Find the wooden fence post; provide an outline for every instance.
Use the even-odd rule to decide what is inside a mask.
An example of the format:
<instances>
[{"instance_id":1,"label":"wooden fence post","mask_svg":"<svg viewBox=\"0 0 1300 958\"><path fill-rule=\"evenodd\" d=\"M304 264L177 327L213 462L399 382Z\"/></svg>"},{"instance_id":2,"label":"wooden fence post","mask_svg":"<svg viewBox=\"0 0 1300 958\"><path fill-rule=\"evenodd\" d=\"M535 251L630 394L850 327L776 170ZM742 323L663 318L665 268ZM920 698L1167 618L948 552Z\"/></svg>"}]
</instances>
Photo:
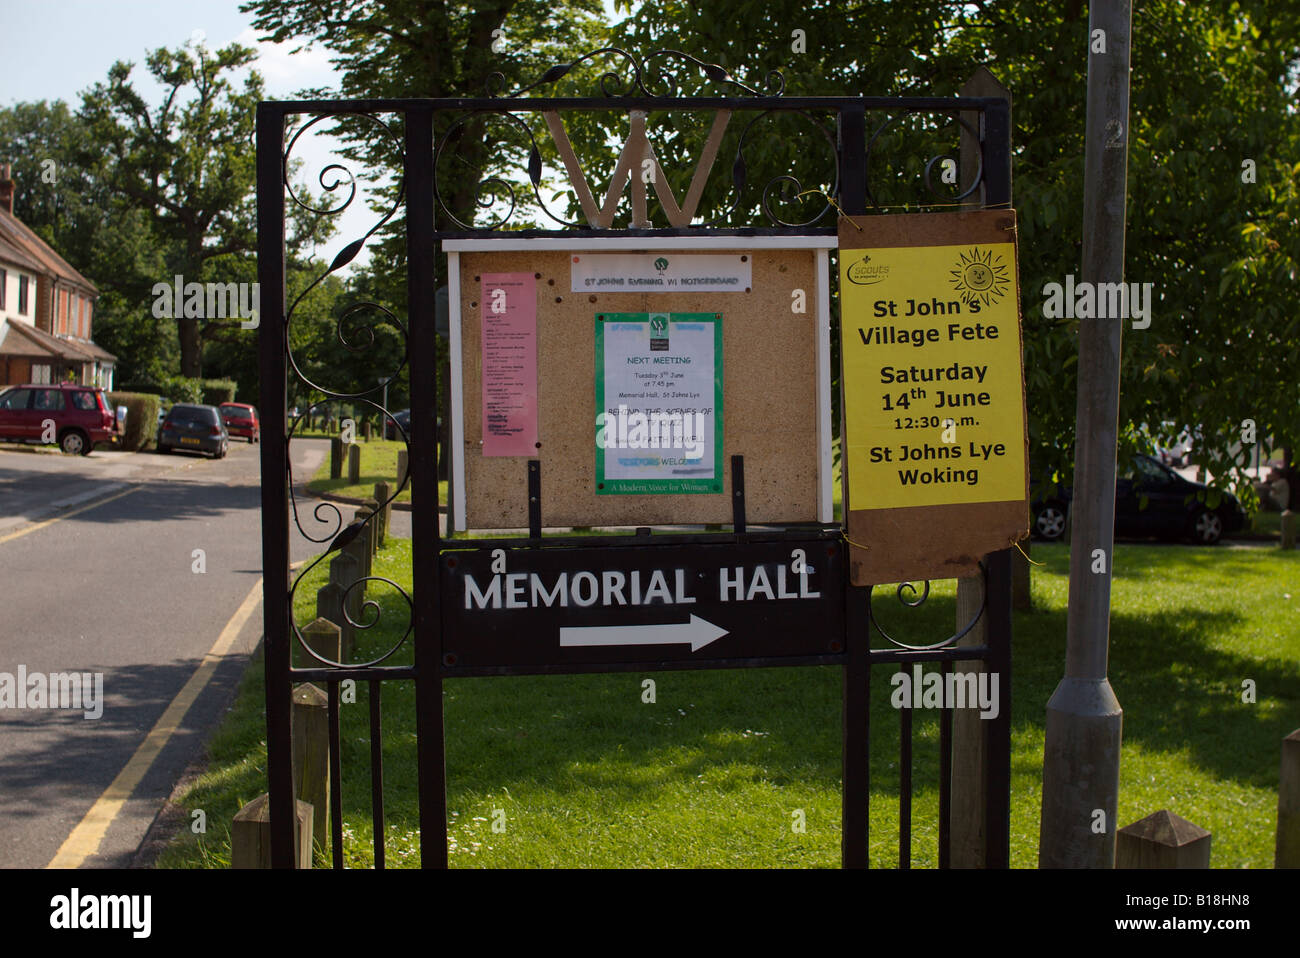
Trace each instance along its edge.
<instances>
[{"instance_id":1,"label":"wooden fence post","mask_svg":"<svg viewBox=\"0 0 1300 958\"><path fill-rule=\"evenodd\" d=\"M1131 869L1206 869L1210 868L1211 833L1167 810L1160 810L1139 821L1120 829L1117 834L1115 867Z\"/></svg>"},{"instance_id":2,"label":"wooden fence post","mask_svg":"<svg viewBox=\"0 0 1300 958\"><path fill-rule=\"evenodd\" d=\"M989 722L981 719L978 709L952 709L952 755L949 818L950 868L981 869L985 867L987 842L986 803L988 745L986 731ZM957 579L956 619L957 629L963 628L979 611L984 601L984 580L979 575ZM956 645L961 646L985 645L987 636L987 617L985 613ZM953 663L954 672L959 675L967 672L980 673L985 668L982 662L962 661Z\"/></svg>"},{"instance_id":3,"label":"wooden fence post","mask_svg":"<svg viewBox=\"0 0 1300 958\"><path fill-rule=\"evenodd\" d=\"M356 563L356 556L344 549L329 562L329 584L338 587L339 602L346 602L347 615L352 617L352 621L360 620L362 603L366 589L364 585L348 591L348 587L362 575ZM356 629L344 621L338 625L343 631L343 653L350 660L356 643Z\"/></svg>"},{"instance_id":4,"label":"wooden fence post","mask_svg":"<svg viewBox=\"0 0 1300 958\"><path fill-rule=\"evenodd\" d=\"M379 502L372 498L362 500L362 510L371 515L366 527L372 555L376 554L382 542L381 532L382 518L379 507Z\"/></svg>"},{"instance_id":5,"label":"wooden fence post","mask_svg":"<svg viewBox=\"0 0 1300 958\"><path fill-rule=\"evenodd\" d=\"M293 688L291 714L292 742L292 761L295 795L299 800L309 803L313 808L313 841L317 854L323 855L327 847L328 837L329 781L328 773L329 751L328 698L325 692L311 683L301 683Z\"/></svg>"},{"instance_id":6,"label":"wooden fence post","mask_svg":"<svg viewBox=\"0 0 1300 958\"><path fill-rule=\"evenodd\" d=\"M339 437L335 436L330 439L330 479L336 479L340 478L342 473L343 445Z\"/></svg>"},{"instance_id":7,"label":"wooden fence post","mask_svg":"<svg viewBox=\"0 0 1300 958\"><path fill-rule=\"evenodd\" d=\"M1288 550L1296 548L1297 534L1296 513L1289 509L1285 509L1281 514L1281 529L1280 536L1282 549Z\"/></svg>"},{"instance_id":8,"label":"wooden fence post","mask_svg":"<svg viewBox=\"0 0 1300 958\"><path fill-rule=\"evenodd\" d=\"M306 646L318 655L335 662L341 661L342 652L339 626L328 619L318 617L301 630ZM321 663L306 653L301 643L294 641L294 667L321 668Z\"/></svg>"},{"instance_id":9,"label":"wooden fence post","mask_svg":"<svg viewBox=\"0 0 1300 958\"><path fill-rule=\"evenodd\" d=\"M360 446L355 442L348 445L348 481L349 485L355 485L360 483Z\"/></svg>"},{"instance_id":10,"label":"wooden fence post","mask_svg":"<svg viewBox=\"0 0 1300 958\"><path fill-rule=\"evenodd\" d=\"M385 480L375 483L374 490L374 497L377 502L383 504L380 519L380 546L384 545L387 539L392 506L387 501L392 494L390 485Z\"/></svg>"},{"instance_id":11,"label":"wooden fence post","mask_svg":"<svg viewBox=\"0 0 1300 958\"><path fill-rule=\"evenodd\" d=\"M1275 868L1300 868L1300 729L1289 734L1283 741L1275 856Z\"/></svg>"},{"instance_id":12,"label":"wooden fence post","mask_svg":"<svg viewBox=\"0 0 1300 958\"><path fill-rule=\"evenodd\" d=\"M340 644L342 655L337 661L344 662L350 661L354 645L355 629L348 621L344 611L344 586L334 579L335 566L332 560L330 565L331 581L317 591L317 618L328 620L340 628Z\"/></svg>"},{"instance_id":13,"label":"wooden fence post","mask_svg":"<svg viewBox=\"0 0 1300 958\"><path fill-rule=\"evenodd\" d=\"M269 795L264 793L245 806L234 816L231 833L231 868L258 868L269 869L271 865L271 843ZM294 833L294 850L297 868L308 869L312 867L312 850L313 806L296 799L296 822Z\"/></svg>"},{"instance_id":14,"label":"wooden fence post","mask_svg":"<svg viewBox=\"0 0 1300 958\"><path fill-rule=\"evenodd\" d=\"M409 454L407 450L403 449L398 452L397 479L397 488L401 489L406 481L409 465Z\"/></svg>"},{"instance_id":15,"label":"wooden fence post","mask_svg":"<svg viewBox=\"0 0 1300 958\"><path fill-rule=\"evenodd\" d=\"M1011 577L1012 595L1012 610L1017 611L1032 611L1031 578L1031 536L1027 535L1018 544L1019 548L1012 552L1012 573Z\"/></svg>"}]
</instances>

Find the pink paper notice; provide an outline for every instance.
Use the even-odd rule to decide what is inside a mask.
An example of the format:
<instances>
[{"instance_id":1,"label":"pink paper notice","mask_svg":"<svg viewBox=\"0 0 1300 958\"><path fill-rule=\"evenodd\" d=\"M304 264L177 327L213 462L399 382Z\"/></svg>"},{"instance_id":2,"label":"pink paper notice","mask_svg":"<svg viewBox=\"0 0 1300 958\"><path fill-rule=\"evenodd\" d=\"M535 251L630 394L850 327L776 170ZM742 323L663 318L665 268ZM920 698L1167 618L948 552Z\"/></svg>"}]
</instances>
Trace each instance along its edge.
<instances>
[{"instance_id":1,"label":"pink paper notice","mask_svg":"<svg viewBox=\"0 0 1300 958\"><path fill-rule=\"evenodd\" d=\"M482 382L483 456L531 456L536 454L538 438L537 377L537 314L534 273L487 273L481 275Z\"/></svg>"}]
</instances>

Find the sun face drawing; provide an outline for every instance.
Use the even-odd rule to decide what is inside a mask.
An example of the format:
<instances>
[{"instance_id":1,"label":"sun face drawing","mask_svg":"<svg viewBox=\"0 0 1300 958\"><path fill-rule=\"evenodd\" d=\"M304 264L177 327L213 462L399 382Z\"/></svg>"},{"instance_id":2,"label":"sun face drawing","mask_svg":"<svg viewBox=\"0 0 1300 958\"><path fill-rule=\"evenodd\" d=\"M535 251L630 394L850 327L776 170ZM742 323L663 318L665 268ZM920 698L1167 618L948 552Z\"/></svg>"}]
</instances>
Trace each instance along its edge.
<instances>
[{"instance_id":1,"label":"sun face drawing","mask_svg":"<svg viewBox=\"0 0 1300 958\"><path fill-rule=\"evenodd\" d=\"M969 302L978 301L985 305L991 305L1006 294L1009 283L1009 269L1000 255L995 257L991 251L981 251L976 247L961 254L955 269L950 271L950 280L963 300Z\"/></svg>"}]
</instances>

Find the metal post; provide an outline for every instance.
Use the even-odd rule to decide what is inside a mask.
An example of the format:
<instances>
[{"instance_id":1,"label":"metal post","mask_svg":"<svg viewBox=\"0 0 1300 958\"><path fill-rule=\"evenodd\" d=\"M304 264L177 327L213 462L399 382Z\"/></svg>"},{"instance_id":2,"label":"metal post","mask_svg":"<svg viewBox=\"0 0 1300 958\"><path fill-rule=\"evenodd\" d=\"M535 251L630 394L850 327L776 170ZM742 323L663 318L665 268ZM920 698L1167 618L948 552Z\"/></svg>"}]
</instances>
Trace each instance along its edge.
<instances>
[{"instance_id":1,"label":"metal post","mask_svg":"<svg viewBox=\"0 0 1300 958\"><path fill-rule=\"evenodd\" d=\"M267 702L267 752L272 868L292 868L295 864L294 841L296 822L292 767L289 600L289 517L287 479L288 442L286 432L287 400L285 289L283 167L283 115L274 105L261 103L256 113L258 258L258 278L260 291L259 348L261 439L261 476L265 679Z\"/></svg>"},{"instance_id":2,"label":"metal post","mask_svg":"<svg viewBox=\"0 0 1300 958\"><path fill-rule=\"evenodd\" d=\"M441 629L437 587L440 539L438 512L437 443L426 437L411 450L413 580L416 584L415 639L417 743L422 868L447 868L444 732L441 673ZM419 363L436 356L434 207L433 174L434 148L432 107L422 104L407 110L405 136L408 304L410 354ZM411 422L434 422L439 386L436 362L425 375L411 375Z\"/></svg>"},{"instance_id":3,"label":"metal post","mask_svg":"<svg viewBox=\"0 0 1300 958\"><path fill-rule=\"evenodd\" d=\"M1116 478L1116 454L1122 319L1083 319L1079 333L1076 464L1073 490L1070 574L1065 675L1047 706L1039 864L1043 868L1114 868L1122 711L1107 678L1108 641ZM1082 282L1123 282L1131 20L1131 0L1095 0L1090 4L1085 165Z\"/></svg>"},{"instance_id":4,"label":"metal post","mask_svg":"<svg viewBox=\"0 0 1300 958\"><path fill-rule=\"evenodd\" d=\"M847 661L843 669L842 706L842 867L849 869L868 868L870 762L870 627L867 614L867 589L851 587L846 588L845 647ZM866 214L866 149L865 108L858 103L841 109L839 123L840 201L845 213L852 216ZM848 503L846 494L844 509L847 517Z\"/></svg>"}]
</instances>

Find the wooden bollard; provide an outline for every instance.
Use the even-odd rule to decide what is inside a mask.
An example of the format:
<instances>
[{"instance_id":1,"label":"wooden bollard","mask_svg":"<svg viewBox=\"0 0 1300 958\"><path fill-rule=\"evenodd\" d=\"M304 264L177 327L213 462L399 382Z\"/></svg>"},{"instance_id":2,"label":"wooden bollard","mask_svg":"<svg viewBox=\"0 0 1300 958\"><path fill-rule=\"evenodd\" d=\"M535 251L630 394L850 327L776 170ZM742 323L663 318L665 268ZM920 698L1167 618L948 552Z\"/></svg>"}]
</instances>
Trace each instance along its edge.
<instances>
[{"instance_id":1,"label":"wooden bollard","mask_svg":"<svg viewBox=\"0 0 1300 958\"><path fill-rule=\"evenodd\" d=\"M366 420L363 425L363 434L365 441L369 442L373 438L372 427L372 423L368 420Z\"/></svg>"},{"instance_id":2,"label":"wooden bollard","mask_svg":"<svg viewBox=\"0 0 1300 958\"><path fill-rule=\"evenodd\" d=\"M317 617L335 623L340 629L340 644L342 656L338 661L347 663L351 659L354 646L355 630L344 613L344 587L332 580L317 590ZM331 565L331 577L334 571L332 560Z\"/></svg>"},{"instance_id":3,"label":"wooden bollard","mask_svg":"<svg viewBox=\"0 0 1300 958\"><path fill-rule=\"evenodd\" d=\"M1275 856L1275 868L1300 868L1300 729L1294 731L1283 740Z\"/></svg>"},{"instance_id":4,"label":"wooden bollard","mask_svg":"<svg viewBox=\"0 0 1300 958\"><path fill-rule=\"evenodd\" d=\"M1297 532L1296 513L1289 509L1285 509L1281 514L1281 527L1280 536L1282 549L1287 550L1296 548Z\"/></svg>"},{"instance_id":5,"label":"wooden bollard","mask_svg":"<svg viewBox=\"0 0 1300 958\"><path fill-rule=\"evenodd\" d=\"M381 533L382 517L380 513L379 502L372 498L363 500L362 509L367 513L373 514L367 523L368 538L372 555L376 554L381 543Z\"/></svg>"},{"instance_id":6,"label":"wooden bollard","mask_svg":"<svg viewBox=\"0 0 1300 958\"><path fill-rule=\"evenodd\" d=\"M1130 869L1208 869L1210 864L1211 833L1167 810L1161 810L1117 831L1116 859L1115 867Z\"/></svg>"},{"instance_id":7,"label":"wooden bollard","mask_svg":"<svg viewBox=\"0 0 1300 958\"><path fill-rule=\"evenodd\" d=\"M397 488L402 489L403 485L406 481L409 468L409 454L407 450L403 449L398 452L397 479Z\"/></svg>"},{"instance_id":8,"label":"wooden bollard","mask_svg":"<svg viewBox=\"0 0 1300 958\"><path fill-rule=\"evenodd\" d=\"M370 576L370 555L366 539L366 534L364 531L341 551L351 554L357 564L358 578L364 578ZM364 593L364 586L355 591L359 593Z\"/></svg>"},{"instance_id":9,"label":"wooden bollard","mask_svg":"<svg viewBox=\"0 0 1300 958\"><path fill-rule=\"evenodd\" d=\"M341 439L336 436L331 438L330 443L330 479L336 479L340 478L342 473L343 451L343 445Z\"/></svg>"},{"instance_id":10,"label":"wooden bollard","mask_svg":"<svg viewBox=\"0 0 1300 958\"><path fill-rule=\"evenodd\" d=\"M342 662L341 629L337 624L327 618L319 617L302 629L303 638L307 647L320 656L334 662ZM309 655L302 649L301 644L295 643L295 652L296 666L311 668L322 667L321 663Z\"/></svg>"},{"instance_id":11,"label":"wooden bollard","mask_svg":"<svg viewBox=\"0 0 1300 958\"><path fill-rule=\"evenodd\" d=\"M324 691L308 682L294 686L291 710L292 762L295 797L313 806L313 838L315 848L323 855L328 841L329 778L328 774L329 752L328 697Z\"/></svg>"},{"instance_id":12,"label":"wooden bollard","mask_svg":"<svg viewBox=\"0 0 1300 958\"><path fill-rule=\"evenodd\" d=\"M383 546L387 539L392 507L388 500L392 494L390 485L385 480L375 483L374 490L374 499L382 505L379 520L379 545Z\"/></svg>"},{"instance_id":13,"label":"wooden bollard","mask_svg":"<svg viewBox=\"0 0 1300 958\"><path fill-rule=\"evenodd\" d=\"M347 613L354 622L359 621L364 597L364 584L350 588L361 576L361 568L354 553L344 549L330 562L330 584L338 587L345 603ZM350 659L355 645L356 634L354 626L347 626L348 634L345 640L345 653Z\"/></svg>"},{"instance_id":14,"label":"wooden bollard","mask_svg":"<svg viewBox=\"0 0 1300 958\"><path fill-rule=\"evenodd\" d=\"M1012 610L1017 611L1032 611L1031 580L1031 537L1027 536L1018 543L1019 548L1014 550L1011 557L1012 571L1011 579L1012 593Z\"/></svg>"},{"instance_id":15,"label":"wooden bollard","mask_svg":"<svg viewBox=\"0 0 1300 958\"><path fill-rule=\"evenodd\" d=\"M354 442L348 445L348 481L349 485L355 485L360 483L360 446Z\"/></svg>"},{"instance_id":16,"label":"wooden bollard","mask_svg":"<svg viewBox=\"0 0 1300 958\"><path fill-rule=\"evenodd\" d=\"M271 869L271 836L269 795L264 793L245 806L234 816L231 834L231 868ZM313 807L309 803L296 799L296 820L294 832L294 852L297 868L310 869L312 865Z\"/></svg>"}]
</instances>

